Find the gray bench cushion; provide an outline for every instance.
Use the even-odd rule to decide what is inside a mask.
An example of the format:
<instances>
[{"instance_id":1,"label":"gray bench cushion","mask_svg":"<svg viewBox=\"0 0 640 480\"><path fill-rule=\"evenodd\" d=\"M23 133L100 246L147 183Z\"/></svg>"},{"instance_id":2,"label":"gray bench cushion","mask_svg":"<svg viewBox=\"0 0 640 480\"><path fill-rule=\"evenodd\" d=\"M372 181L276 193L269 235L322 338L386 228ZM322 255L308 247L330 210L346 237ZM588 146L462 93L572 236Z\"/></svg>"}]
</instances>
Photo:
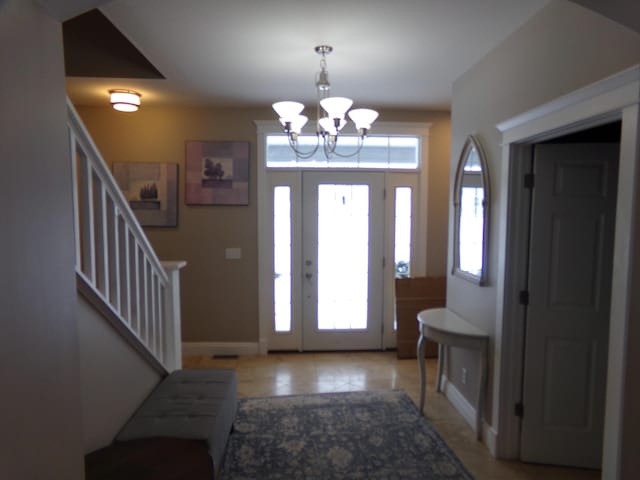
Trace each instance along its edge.
<instances>
[{"instance_id":1,"label":"gray bench cushion","mask_svg":"<svg viewBox=\"0 0 640 480\"><path fill-rule=\"evenodd\" d=\"M237 382L235 370L213 369L211 370L180 370L173 372L160 383L143 403L115 439L121 441L145 438L160 437L206 440L215 471L219 469L236 412L237 402L236 396Z\"/></svg>"}]
</instances>

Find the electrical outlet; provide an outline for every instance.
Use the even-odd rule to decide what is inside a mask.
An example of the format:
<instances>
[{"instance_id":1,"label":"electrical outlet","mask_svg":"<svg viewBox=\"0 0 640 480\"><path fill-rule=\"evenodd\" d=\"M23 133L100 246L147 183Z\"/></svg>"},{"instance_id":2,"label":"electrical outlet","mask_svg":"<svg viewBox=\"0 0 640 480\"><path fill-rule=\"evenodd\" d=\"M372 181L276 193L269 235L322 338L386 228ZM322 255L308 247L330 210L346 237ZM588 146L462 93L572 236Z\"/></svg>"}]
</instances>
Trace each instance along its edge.
<instances>
[{"instance_id":1,"label":"electrical outlet","mask_svg":"<svg viewBox=\"0 0 640 480\"><path fill-rule=\"evenodd\" d=\"M462 368L461 380L462 384L465 384L466 386L467 380L467 370L466 368Z\"/></svg>"}]
</instances>

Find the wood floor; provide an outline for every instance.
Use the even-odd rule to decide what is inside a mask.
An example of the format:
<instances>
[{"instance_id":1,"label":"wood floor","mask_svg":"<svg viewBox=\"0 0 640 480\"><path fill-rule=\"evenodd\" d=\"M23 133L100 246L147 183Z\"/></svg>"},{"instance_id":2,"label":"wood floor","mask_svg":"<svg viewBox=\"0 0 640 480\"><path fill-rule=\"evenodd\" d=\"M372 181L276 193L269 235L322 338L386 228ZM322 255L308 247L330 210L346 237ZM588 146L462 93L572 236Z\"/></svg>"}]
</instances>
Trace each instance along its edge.
<instances>
[{"instance_id":1,"label":"wood floor","mask_svg":"<svg viewBox=\"0 0 640 480\"><path fill-rule=\"evenodd\" d=\"M254 397L328 392L392 389L403 389L418 405L419 399L419 381L417 360L398 360L394 352L344 353L289 353L260 356L244 356L236 358L213 358L198 356L184 358L184 368L231 368L236 370L238 377L238 397ZM436 360L427 360L427 395L425 413L435 428L477 480L531 480L536 479L569 480L600 479L600 472L588 470L543 466L511 461L500 461L492 457L485 445L477 441L471 428L443 395L435 392L434 383Z\"/></svg>"}]
</instances>

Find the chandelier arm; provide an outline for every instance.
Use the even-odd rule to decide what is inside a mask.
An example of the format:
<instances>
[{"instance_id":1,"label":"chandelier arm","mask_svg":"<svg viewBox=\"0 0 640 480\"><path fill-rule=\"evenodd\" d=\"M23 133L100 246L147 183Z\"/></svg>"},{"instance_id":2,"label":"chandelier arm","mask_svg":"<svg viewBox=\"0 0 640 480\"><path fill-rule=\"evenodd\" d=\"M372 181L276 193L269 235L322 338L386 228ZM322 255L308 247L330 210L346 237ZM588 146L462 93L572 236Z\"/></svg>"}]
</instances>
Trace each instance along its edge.
<instances>
[{"instance_id":1,"label":"chandelier arm","mask_svg":"<svg viewBox=\"0 0 640 480\"><path fill-rule=\"evenodd\" d=\"M319 138L318 134L316 134L316 145L310 151L306 152L300 151L295 144L292 139L291 135L287 135L289 141L289 145L292 149L296 155L296 157L305 160L313 157L316 153L320 145Z\"/></svg>"},{"instance_id":2,"label":"chandelier arm","mask_svg":"<svg viewBox=\"0 0 640 480\"><path fill-rule=\"evenodd\" d=\"M334 136L328 133L323 133L322 137L323 143L323 148L325 156L328 159L332 158L334 153L337 146L337 136Z\"/></svg>"},{"instance_id":3,"label":"chandelier arm","mask_svg":"<svg viewBox=\"0 0 640 480\"><path fill-rule=\"evenodd\" d=\"M346 154L339 153L336 149L337 149L337 138L334 144L333 148L330 152L331 155L335 155L342 158L350 158L355 156L359 154L362 149L364 141L363 137L359 137L358 140L358 145L355 151L350 153Z\"/></svg>"}]
</instances>

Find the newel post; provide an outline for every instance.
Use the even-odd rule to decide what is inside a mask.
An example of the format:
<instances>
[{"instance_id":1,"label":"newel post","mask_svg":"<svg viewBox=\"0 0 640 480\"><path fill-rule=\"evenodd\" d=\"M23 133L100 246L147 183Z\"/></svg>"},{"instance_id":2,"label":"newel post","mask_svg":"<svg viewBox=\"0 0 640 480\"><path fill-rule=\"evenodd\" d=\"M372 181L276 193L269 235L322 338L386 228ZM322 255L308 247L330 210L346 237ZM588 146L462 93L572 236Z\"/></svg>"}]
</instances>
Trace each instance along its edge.
<instances>
[{"instance_id":1,"label":"newel post","mask_svg":"<svg viewBox=\"0 0 640 480\"><path fill-rule=\"evenodd\" d=\"M181 327L180 274L180 270L187 265L187 261L167 261L161 263L168 277L169 283L167 287L165 296L164 337L164 363L169 372L182 368Z\"/></svg>"}]
</instances>

